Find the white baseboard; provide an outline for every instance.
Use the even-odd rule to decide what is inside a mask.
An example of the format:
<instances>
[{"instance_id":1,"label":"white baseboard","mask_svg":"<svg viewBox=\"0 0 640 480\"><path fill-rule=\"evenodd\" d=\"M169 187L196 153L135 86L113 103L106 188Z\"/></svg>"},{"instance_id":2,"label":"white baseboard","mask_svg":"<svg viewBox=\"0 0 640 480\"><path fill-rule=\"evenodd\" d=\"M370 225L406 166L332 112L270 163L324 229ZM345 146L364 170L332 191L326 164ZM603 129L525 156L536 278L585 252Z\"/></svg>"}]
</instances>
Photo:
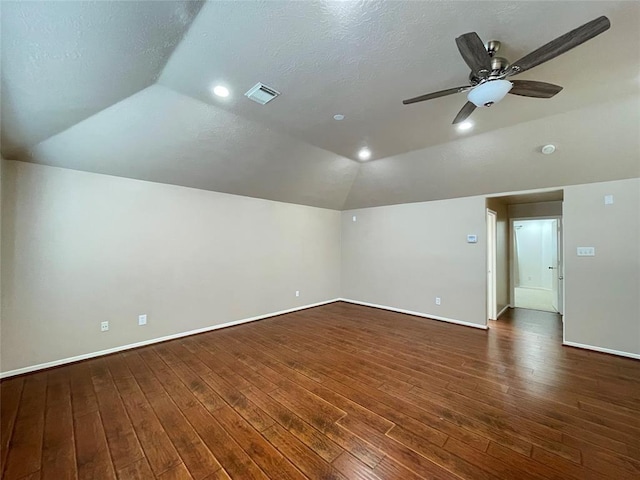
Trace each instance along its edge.
<instances>
[{"instance_id":1,"label":"white baseboard","mask_svg":"<svg viewBox=\"0 0 640 480\"><path fill-rule=\"evenodd\" d=\"M504 307L503 307L497 315L496 319L499 319L501 315L505 312L510 308L512 308L513 307L509 304L508 304Z\"/></svg>"},{"instance_id":2,"label":"white baseboard","mask_svg":"<svg viewBox=\"0 0 640 480\"><path fill-rule=\"evenodd\" d=\"M589 345L573 342L567 341L563 341L562 344L566 346L590 350L598 352L610 354L625 357L636 359L640 359L640 354L638 354L610 349Z\"/></svg>"},{"instance_id":3,"label":"white baseboard","mask_svg":"<svg viewBox=\"0 0 640 480\"><path fill-rule=\"evenodd\" d=\"M179 333L125 345L53 361L25 367L0 373L0 378L5 378L71 363L114 353L183 337L228 327L290 313L339 301L340 299L336 298L330 300L302 306L280 311L252 317Z\"/></svg>"},{"instance_id":4,"label":"white baseboard","mask_svg":"<svg viewBox=\"0 0 640 480\"><path fill-rule=\"evenodd\" d=\"M459 320L422 313L388 306L381 305L349 299L343 298L339 298L338 300L354 304L371 307L382 309L415 316L461 325L485 330L489 328L485 325L481 325Z\"/></svg>"}]
</instances>

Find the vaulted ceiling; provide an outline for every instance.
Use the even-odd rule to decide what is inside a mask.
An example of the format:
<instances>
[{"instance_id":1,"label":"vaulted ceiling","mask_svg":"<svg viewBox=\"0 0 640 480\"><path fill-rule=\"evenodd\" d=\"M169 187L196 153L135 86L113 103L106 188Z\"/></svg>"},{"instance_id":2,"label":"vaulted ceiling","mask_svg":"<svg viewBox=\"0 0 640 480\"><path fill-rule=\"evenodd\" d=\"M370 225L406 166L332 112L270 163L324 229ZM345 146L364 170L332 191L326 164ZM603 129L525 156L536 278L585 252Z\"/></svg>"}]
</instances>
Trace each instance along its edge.
<instances>
[{"instance_id":1,"label":"vaulted ceiling","mask_svg":"<svg viewBox=\"0 0 640 480\"><path fill-rule=\"evenodd\" d=\"M546 187L640 176L640 2L495 2L226 1L205 2L24 2L4 1L0 4L2 45L2 157L70 168L328 208L341 209ZM565 89L551 100L509 96L492 108L475 110L473 130L461 134L450 122L467 99L462 93L405 107L400 101L405 98L467 83L468 69L456 49L455 36L475 30L483 40L501 40L501 55L513 61L550 40L602 14L611 18L611 29L583 45L518 77L560 84ZM264 107L250 101L242 94L259 81L283 93ZM232 95L223 99L211 94L213 85L227 85ZM362 146L370 147L374 159L360 163L355 155ZM559 148L552 157L539 155L539 146L554 142ZM346 117L339 122L332 118L338 112Z\"/></svg>"}]
</instances>

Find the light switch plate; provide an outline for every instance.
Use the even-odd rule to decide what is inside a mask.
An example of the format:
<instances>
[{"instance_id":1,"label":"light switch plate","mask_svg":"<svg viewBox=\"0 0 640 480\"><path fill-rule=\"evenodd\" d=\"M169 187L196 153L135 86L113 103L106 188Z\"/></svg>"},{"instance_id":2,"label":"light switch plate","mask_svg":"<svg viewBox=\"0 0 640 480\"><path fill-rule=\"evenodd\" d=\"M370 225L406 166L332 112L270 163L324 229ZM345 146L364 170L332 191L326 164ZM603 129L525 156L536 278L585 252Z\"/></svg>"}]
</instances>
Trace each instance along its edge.
<instances>
[{"instance_id":1,"label":"light switch plate","mask_svg":"<svg viewBox=\"0 0 640 480\"><path fill-rule=\"evenodd\" d=\"M143 315L139 315L138 320L138 324L139 326L146 325L147 323L147 315L145 314L141 314Z\"/></svg>"},{"instance_id":2,"label":"light switch plate","mask_svg":"<svg viewBox=\"0 0 640 480\"><path fill-rule=\"evenodd\" d=\"M604 196L604 203L605 205L609 205L614 204L614 196L610 194Z\"/></svg>"},{"instance_id":3,"label":"light switch plate","mask_svg":"<svg viewBox=\"0 0 640 480\"><path fill-rule=\"evenodd\" d=\"M577 247L577 256L595 256L595 247Z\"/></svg>"},{"instance_id":4,"label":"light switch plate","mask_svg":"<svg viewBox=\"0 0 640 480\"><path fill-rule=\"evenodd\" d=\"M477 243L478 240L477 235L473 234L469 234L468 236L467 234L467 243Z\"/></svg>"}]
</instances>

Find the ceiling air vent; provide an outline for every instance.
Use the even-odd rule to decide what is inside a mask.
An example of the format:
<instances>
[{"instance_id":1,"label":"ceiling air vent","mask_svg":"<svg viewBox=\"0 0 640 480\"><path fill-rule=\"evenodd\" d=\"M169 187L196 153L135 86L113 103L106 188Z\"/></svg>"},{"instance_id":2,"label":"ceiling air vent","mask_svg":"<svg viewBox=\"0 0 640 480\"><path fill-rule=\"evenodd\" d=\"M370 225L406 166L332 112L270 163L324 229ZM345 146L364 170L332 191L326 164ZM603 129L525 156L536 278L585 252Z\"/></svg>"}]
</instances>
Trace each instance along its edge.
<instances>
[{"instance_id":1,"label":"ceiling air vent","mask_svg":"<svg viewBox=\"0 0 640 480\"><path fill-rule=\"evenodd\" d=\"M262 105L267 103L275 98L281 94L279 92L261 83L258 83L248 91L244 94L250 99Z\"/></svg>"}]
</instances>

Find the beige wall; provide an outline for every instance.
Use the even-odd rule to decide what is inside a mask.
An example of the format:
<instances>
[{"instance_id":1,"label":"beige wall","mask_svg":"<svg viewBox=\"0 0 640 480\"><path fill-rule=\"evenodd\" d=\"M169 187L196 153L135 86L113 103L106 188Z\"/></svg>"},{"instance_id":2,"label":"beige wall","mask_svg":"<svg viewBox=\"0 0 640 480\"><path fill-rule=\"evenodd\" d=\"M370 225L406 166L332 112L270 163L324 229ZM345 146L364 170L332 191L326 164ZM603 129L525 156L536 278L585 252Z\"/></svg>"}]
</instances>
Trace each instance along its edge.
<instances>
[{"instance_id":1,"label":"beige wall","mask_svg":"<svg viewBox=\"0 0 640 480\"><path fill-rule=\"evenodd\" d=\"M497 314L510 304L510 284L509 261L509 227L508 206L495 198L491 198L487 200L487 207L496 212L497 219L496 260L496 288Z\"/></svg>"},{"instance_id":2,"label":"beige wall","mask_svg":"<svg viewBox=\"0 0 640 480\"><path fill-rule=\"evenodd\" d=\"M446 318L482 326L486 325L486 219L485 200L483 196L361 209L342 212L342 297L349 299ZM477 234L479 241L475 244L467 244L467 234ZM442 298L441 306L434 305L436 295ZM357 221L351 221L355 214Z\"/></svg>"},{"instance_id":3,"label":"beige wall","mask_svg":"<svg viewBox=\"0 0 640 480\"><path fill-rule=\"evenodd\" d=\"M636 354L640 354L640 179L625 180L566 187L564 191L564 241L565 263L565 341ZM593 246L597 254L593 257L578 257L575 249L580 246ZM604 205L604 196L610 194L614 195L614 205Z\"/></svg>"},{"instance_id":4,"label":"beige wall","mask_svg":"<svg viewBox=\"0 0 640 480\"><path fill-rule=\"evenodd\" d=\"M2 172L2 268L1 371L6 371L341 297L481 325L486 325L486 253L484 196L340 212L16 162L4 162ZM640 179L564 187L565 287L565 329L568 342L640 355ZM576 257L576 246L595 246L596 257ZM137 327L137 314L149 314L149 325ZM110 332L101 333L98 326L103 319L112 322ZM615 205L604 206L603 195L614 194ZM478 234L478 244L467 244L466 234ZM443 298L440 307L434 304L435 295Z\"/></svg>"},{"instance_id":5,"label":"beige wall","mask_svg":"<svg viewBox=\"0 0 640 480\"><path fill-rule=\"evenodd\" d=\"M562 201L550 201L548 202L542 202L523 204L514 204L508 206L508 214L509 218L528 218L545 217L562 216L563 212L562 205Z\"/></svg>"},{"instance_id":6,"label":"beige wall","mask_svg":"<svg viewBox=\"0 0 640 480\"><path fill-rule=\"evenodd\" d=\"M329 210L17 162L5 163L3 196L1 368L4 372L15 369L287 309L332 299L339 297L340 273L340 212ZM136 316L147 313L148 325L139 328ZM111 324L110 332L100 333L100 322L107 319Z\"/></svg>"},{"instance_id":7,"label":"beige wall","mask_svg":"<svg viewBox=\"0 0 640 480\"><path fill-rule=\"evenodd\" d=\"M483 325L485 316L486 258L484 200L481 196L456 199L345 211L342 216L342 296L348 299ZM534 206L519 207L516 214L526 216L564 215L565 286L565 341L640 356L640 178L574 186L564 188L564 213L562 202L544 202ZM576 257L576 246L596 246L596 257ZM479 243L473 246L466 243L466 233L479 233ZM604 194L614 194L615 205L604 206ZM442 305L438 307L433 303L436 295L442 296ZM499 268L504 270L508 263L504 257ZM504 213L500 206L490 202L491 206ZM508 234L503 231L501 237L508 241ZM508 231L505 220L502 229ZM351 221L354 214L358 221Z\"/></svg>"}]
</instances>

